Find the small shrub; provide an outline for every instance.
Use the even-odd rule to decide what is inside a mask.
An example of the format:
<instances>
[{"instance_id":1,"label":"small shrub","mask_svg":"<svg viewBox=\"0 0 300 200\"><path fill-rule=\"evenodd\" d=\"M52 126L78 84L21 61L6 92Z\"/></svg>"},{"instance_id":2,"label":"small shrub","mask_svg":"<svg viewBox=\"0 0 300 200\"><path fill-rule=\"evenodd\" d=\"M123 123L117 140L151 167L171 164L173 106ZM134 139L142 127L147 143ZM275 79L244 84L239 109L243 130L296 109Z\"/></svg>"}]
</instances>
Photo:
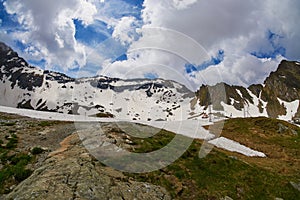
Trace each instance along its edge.
<instances>
[{"instance_id":1,"label":"small shrub","mask_svg":"<svg viewBox=\"0 0 300 200\"><path fill-rule=\"evenodd\" d=\"M17 123L15 122L6 122L2 123L4 126L13 126Z\"/></svg>"},{"instance_id":2,"label":"small shrub","mask_svg":"<svg viewBox=\"0 0 300 200\"><path fill-rule=\"evenodd\" d=\"M5 147L7 148L5 149L12 149L16 148L18 141L18 139L16 138L10 138L8 142Z\"/></svg>"},{"instance_id":3,"label":"small shrub","mask_svg":"<svg viewBox=\"0 0 300 200\"><path fill-rule=\"evenodd\" d=\"M13 175L18 182L20 182L24 180L31 175L32 171L28 169L25 169L25 167L21 165L20 166L18 165L14 167L13 170Z\"/></svg>"},{"instance_id":4,"label":"small shrub","mask_svg":"<svg viewBox=\"0 0 300 200\"><path fill-rule=\"evenodd\" d=\"M4 151L0 153L0 160L3 164L4 163L7 161L7 157L8 151L4 150L0 150L2 151Z\"/></svg>"},{"instance_id":5,"label":"small shrub","mask_svg":"<svg viewBox=\"0 0 300 200\"><path fill-rule=\"evenodd\" d=\"M31 151L32 154L35 155L45 152L44 151L42 148L38 147L34 147Z\"/></svg>"},{"instance_id":6,"label":"small shrub","mask_svg":"<svg viewBox=\"0 0 300 200\"><path fill-rule=\"evenodd\" d=\"M52 124L52 122L46 121L41 121L39 124L39 126L46 127L47 126L51 126Z\"/></svg>"},{"instance_id":7,"label":"small shrub","mask_svg":"<svg viewBox=\"0 0 300 200\"><path fill-rule=\"evenodd\" d=\"M26 154L22 153L11 157L9 160L10 160L12 165L27 165L31 160L31 156L30 156Z\"/></svg>"}]
</instances>

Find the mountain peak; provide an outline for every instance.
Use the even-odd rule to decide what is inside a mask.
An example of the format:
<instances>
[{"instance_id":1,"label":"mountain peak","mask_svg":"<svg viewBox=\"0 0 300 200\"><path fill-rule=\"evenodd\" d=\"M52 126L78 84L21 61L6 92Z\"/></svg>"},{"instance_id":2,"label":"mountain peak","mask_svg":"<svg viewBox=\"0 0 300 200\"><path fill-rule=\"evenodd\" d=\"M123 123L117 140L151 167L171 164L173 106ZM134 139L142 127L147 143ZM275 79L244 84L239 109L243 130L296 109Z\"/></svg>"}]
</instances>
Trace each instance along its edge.
<instances>
[{"instance_id":1,"label":"mountain peak","mask_svg":"<svg viewBox=\"0 0 300 200\"><path fill-rule=\"evenodd\" d=\"M4 43L0 41L0 58L1 60L5 58L9 58L7 59L14 57L18 57L18 55L12 48L8 46Z\"/></svg>"}]
</instances>

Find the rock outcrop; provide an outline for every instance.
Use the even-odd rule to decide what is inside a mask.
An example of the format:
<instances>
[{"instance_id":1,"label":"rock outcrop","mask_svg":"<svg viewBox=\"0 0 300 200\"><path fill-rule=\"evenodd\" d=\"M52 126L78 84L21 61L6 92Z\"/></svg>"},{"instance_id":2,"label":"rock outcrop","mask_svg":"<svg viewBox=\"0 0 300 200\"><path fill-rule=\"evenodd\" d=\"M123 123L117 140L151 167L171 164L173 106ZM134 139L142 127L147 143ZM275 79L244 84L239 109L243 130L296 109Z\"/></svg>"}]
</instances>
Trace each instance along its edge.
<instances>
[{"instance_id":1,"label":"rock outcrop","mask_svg":"<svg viewBox=\"0 0 300 200\"><path fill-rule=\"evenodd\" d=\"M34 171L34 172L31 176L21 183L10 193L4 199L14 199L18 200L33 199L49 200L60 199L85 199L89 200L110 199L147 199L151 200L160 199L170 199L168 192L162 187L153 185L149 183L135 181L118 171L103 165L92 157L89 154L81 144L80 140L77 134L72 134L62 141L59 149L49 154L49 156L41 167Z\"/></svg>"},{"instance_id":2,"label":"rock outcrop","mask_svg":"<svg viewBox=\"0 0 300 200\"><path fill-rule=\"evenodd\" d=\"M280 116L284 116L289 114L285 104L282 101L289 103L296 101L300 99L300 63L296 61L289 61L283 60L279 65L276 71L270 73L264 82L264 85L260 84L256 84L252 85L247 88L233 85L232 86L225 83L219 83L213 86L202 85L196 93L200 106L208 107L208 105L212 105L214 110L224 110L224 108L221 104L221 102L234 107L232 108L238 111L247 110L248 105L252 105L257 108L260 114L255 114L254 116L260 115L273 118L277 118ZM290 110L294 113L293 118L300 118L300 103L295 110Z\"/></svg>"}]
</instances>

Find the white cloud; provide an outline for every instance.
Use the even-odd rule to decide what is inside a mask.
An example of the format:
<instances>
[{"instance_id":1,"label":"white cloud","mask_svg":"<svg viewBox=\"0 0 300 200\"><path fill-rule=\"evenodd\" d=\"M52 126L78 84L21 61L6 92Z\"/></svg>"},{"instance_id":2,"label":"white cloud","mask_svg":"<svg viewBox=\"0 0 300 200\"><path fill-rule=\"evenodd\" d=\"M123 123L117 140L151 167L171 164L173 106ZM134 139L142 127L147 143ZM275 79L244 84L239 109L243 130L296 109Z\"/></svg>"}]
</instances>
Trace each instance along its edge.
<instances>
[{"instance_id":1,"label":"white cloud","mask_svg":"<svg viewBox=\"0 0 300 200\"><path fill-rule=\"evenodd\" d=\"M198 1L196 0L173 0L173 4L175 8L180 9L185 9L189 7Z\"/></svg>"},{"instance_id":2,"label":"white cloud","mask_svg":"<svg viewBox=\"0 0 300 200\"><path fill-rule=\"evenodd\" d=\"M9 14L16 14L18 21L28 30L25 32L14 32L14 39L18 39L26 44L30 44L39 50L40 56L45 58L49 67L56 65L61 67L66 70L74 67L77 65L84 66L86 62L84 46L78 43L75 39L75 26L72 19L79 19L86 25L93 22L93 17L96 13L96 7L92 4L85 0L64 0L56 1L38 0L40 1L30 0L25 1L19 0L11 0L4 3L6 9Z\"/></svg>"},{"instance_id":3,"label":"white cloud","mask_svg":"<svg viewBox=\"0 0 300 200\"><path fill-rule=\"evenodd\" d=\"M93 0L95 3L97 9L97 13L94 17L99 20L104 22L110 26L115 26L116 22L117 24L119 20L120 19L125 16L134 16L139 14L140 10L136 8L122 0L117 0L101 1L101 3L97 2L96 4L97 0Z\"/></svg>"},{"instance_id":4,"label":"white cloud","mask_svg":"<svg viewBox=\"0 0 300 200\"><path fill-rule=\"evenodd\" d=\"M124 17L119 20L114 26L114 30L112 34L112 37L120 41L123 45L129 44L136 40L137 36L136 29L138 23L135 17L131 16L129 17Z\"/></svg>"},{"instance_id":5,"label":"white cloud","mask_svg":"<svg viewBox=\"0 0 300 200\"><path fill-rule=\"evenodd\" d=\"M163 50L155 49L136 49L128 54L128 59L124 61L118 61L111 63L109 59L104 66L104 68L99 71L99 74L103 74L108 76L121 78L125 79L140 78L144 78L146 74L157 74L161 78L172 80L183 83L190 88L194 88L195 86L189 79L186 75L184 70L185 69L181 67L187 62L177 55Z\"/></svg>"},{"instance_id":6,"label":"white cloud","mask_svg":"<svg viewBox=\"0 0 300 200\"><path fill-rule=\"evenodd\" d=\"M214 84L221 81L231 84L237 85L248 86L251 84L259 84L263 83L264 79L271 73L269 72L276 70L278 63L284 58L279 55L276 59L270 60L256 59L258 58L248 54L235 59L233 63L228 59L216 66L211 67L199 72L195 73L195 78L192 80L197 83L196 85L202 84L202 80L205 80L205 84Z\"/></svg>"},{"instance_id":7,"label":"white cloud","mask_svg":"<svg viewBox=\"0 0 300 200\"><path fill-rule=\"evenodd\" d=\"M271 52L275 50L273 44L268 41L267 34L269 30L284 37L276 40L276 45L286 48L286 57L289 59L299 59L300 51L300 43L295 42L300 40L300 26L297 25L299 17L300 3L295 0L284 0L286 1L272 0L262 1L256 0L242 1L234 0L188 1L172 0L174 1L162 0L145 0L142 15L145 24L142 28L142 33L146 28L153 27L162 27L177 31L185 35L194 39L198 44L206 49L209 55L214 55L217 51L221 49L225 51L225 60L217 66L208 68L201 72L193 74L197 77L186 77L197 85L206 82L212 84L222 81L228 82L230 84L237 84L248 85L254 83L261 83L270 72L276 69L280 61L283 57L278 55L276 58L264 61L251 55L252 52ZM180 72L183 72L183 65L178 68L176 59L167 63L160 58L165 55L158 53L154 53L151 58L153 63L158 63L167 64ZM171 42L163 36L156 39L166 46ZM183 51L191 51L185 46L185 41L177 40L178 46L182 46ZM142 41L147 41L148 36L143 35L143 38L133 44L133 46ZM138 63L145 58L139 57L134 60ZM200 64L200 62L195 62L192 64ZM142 43L147 46L147 42ZM130 65L135 64L130 61ZM159 75L163 74L158 72Z\"/></svg>"},{"instance_id":8,"label":"white cloud","mask_svg":"<svg viewBox=\"0 0 300 200\"><path fill-rule=\"evenodd\" d=\"M26 50L35 58L46 58L49 65L60 65L67 70L75 65L83 66L88 63L94 66L104 63L107 67L99 71L115 77L140 77L147 73L154 73L164 78L179 80L190 83L194 89L203 83L213 83L224 81L230 84L238 84L247 85L254 83L262 82L269 73L276 68L278 64L283 57L279 55L266 61L252 56L250 52L274 52L274 45L267 38L267 32L270 31L282 36L275 41L278 46L286 49L286 59L300 59L300 32L299 19L300 1L296 0L250 0L246 1L234 0L212 0L208 1L198 0L144 0L142 15L142 22L139 21L139 10L122 0L62 0L58 1L36 0L10 0L5 3L6 10L11 14L16 14L18 20L28 31L11 33L11 38L18 39L26 44L31 44L33 48ZM92 47L84 46L75 40L75 26L72 19L81 19L84 25L92 24L94 20L104 21L113 30L112 37L100 44L96 44ZM205 60L209 60L211 56L216 54L221 48L225 53L224 61L218 65L210 67L200 72L195 72L193 77L185 73L184 65L188 62L199 65ZM111 63L110 62L123 54L127 45L131 45L128 51L128 60ZM156 34L157 26L169 31ZM113 40L117 40L126 45L122 47ZM0 32L1 38L7 38L4 32ZM141 34L139 39L135 33Z\"/></svg>"},{"instance_id":9,"label":"white cloud","mask_svg":"<svg viewBox=\"0 0 300 200\"><path fill-rule=\"evenodd\" d=\"M108 64L98 73L110 76L124 78L140 78L150 73L155 74L162 78L169 79L182 82L183 83L194 86L194 83L191 83L189 78L185 71L184 65L187 63L201 63L210 58L209 57L203 47L191 38L178 32L172 30L161 28L144 28L139 32L142 36L139 40L134 42L127 51L127 55L128 59L124 61L119 61Z\"/></svg>"}]
</instances>

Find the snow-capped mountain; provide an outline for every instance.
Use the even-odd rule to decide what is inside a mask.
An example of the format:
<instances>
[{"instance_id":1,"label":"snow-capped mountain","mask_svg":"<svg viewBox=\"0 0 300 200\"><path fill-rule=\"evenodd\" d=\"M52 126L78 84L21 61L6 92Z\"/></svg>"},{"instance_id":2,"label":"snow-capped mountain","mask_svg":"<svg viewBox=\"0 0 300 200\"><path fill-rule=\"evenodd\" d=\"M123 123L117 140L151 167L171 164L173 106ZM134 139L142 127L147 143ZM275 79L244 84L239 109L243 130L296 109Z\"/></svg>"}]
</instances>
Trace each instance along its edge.
<instances>
[{"instance_id":1,"label":"snow-capped mountain","mask_svg":"<svg viewBox=\"0 0 300 200\"><path fill-rule=\"evenodd\" d=\"M75 79L60 73L39 69L31 66L7 45L0 43L0 105L38 110L103 117L114 117L119 119L142 120L148 121L153 120L179 120L205 118L211 113L215 116L239 117L248 116L268 116L288 120L300 115L299 101L300 95L300 63L283 61L276 72L271 73L263 85L253 85L248 88L237 86L232 86L222 83L212 86L202 85L196 93L191 91L183 85L173 81L158 79L139 79L125 80L103 76Z\"/></svg>"},{"instance_id":2,"label":"snow-capped mountain","mask_svg":"<svg viewBox=\"0 0 300 200\"><path fill-rule=\"evenodd\" d=\"M106 117L115 117L121 119L146 120L179 120L188 118L191 112L190 101L195 97L194 93L182 85L173 81L158 79L152 80L144 79L124 80L100 76L89 78L73 79L63 74L40 69L30 66L24 59L19 57L17 53L3 43L0 43L0 79L1 83L0 90L0 105L46 111L50 111L91 116Z\"/></svg>"}]
</instances>

